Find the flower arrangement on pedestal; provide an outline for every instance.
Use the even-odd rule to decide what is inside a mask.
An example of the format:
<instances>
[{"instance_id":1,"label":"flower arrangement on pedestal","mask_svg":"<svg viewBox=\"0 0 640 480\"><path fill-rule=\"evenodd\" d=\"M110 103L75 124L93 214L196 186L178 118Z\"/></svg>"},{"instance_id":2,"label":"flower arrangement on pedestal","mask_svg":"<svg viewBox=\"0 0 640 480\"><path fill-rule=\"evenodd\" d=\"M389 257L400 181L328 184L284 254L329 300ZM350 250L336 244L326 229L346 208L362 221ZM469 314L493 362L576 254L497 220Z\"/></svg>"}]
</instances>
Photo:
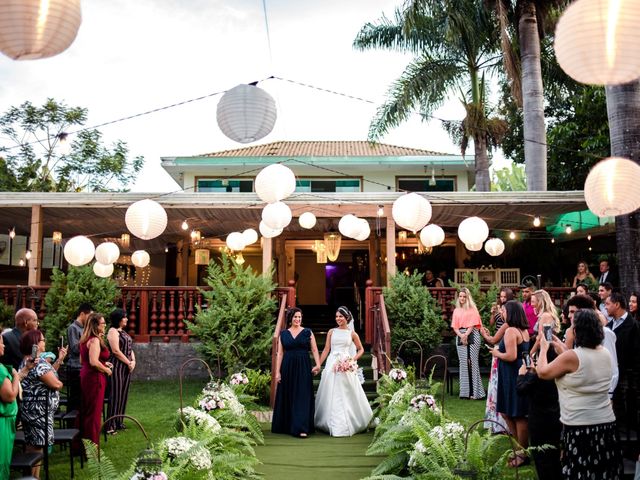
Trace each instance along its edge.
<instances>
[{"instance_id":1,"label":"flower arrangement on pedestal","mask_svg":"<svg viewBox=\"0 0 640 480\"><path fill-rule=\"evenodd\" d=\"M402 382L406 380L408 376L406 370L399 368L394 368L389 371L389 377L393 380L397 382Z\"/></svg>"},{"instance_id":2,"label":"flower arrangement on pedestal","mask_svg":"<svg viewBox=\"0 0 640 480\"><path fill-rule=\"evenodd\" d=\"M209 383L203 390L197 404L201 410L208 412L215 410L228 410L237 416L241 416L245 414L245 407L241 404L233 390L228 385L214 381Z\"/></svg>"}]
</instances>

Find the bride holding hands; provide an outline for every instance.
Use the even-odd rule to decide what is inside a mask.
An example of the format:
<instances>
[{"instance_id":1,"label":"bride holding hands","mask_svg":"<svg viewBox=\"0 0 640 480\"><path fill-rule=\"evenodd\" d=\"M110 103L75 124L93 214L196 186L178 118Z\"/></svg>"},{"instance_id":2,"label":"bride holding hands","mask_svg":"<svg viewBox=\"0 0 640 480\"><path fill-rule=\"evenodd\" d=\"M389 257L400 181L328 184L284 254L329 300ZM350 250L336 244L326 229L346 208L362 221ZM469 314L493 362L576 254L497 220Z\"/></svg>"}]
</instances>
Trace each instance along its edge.
<instances>
[{"instance_id":1,"label":"bride holding hands","mask_svg":"<svg viewBox=\"0 0 640 480\"><path fill-rule=\"evenodd\" d=\"M352 317L350 311L342 305L337 311L335 319L338 326L328 332L325 346L320 357L320 364L327 360L316 395L315 404L315 426L335 437L351 436L366 429L371 421L372 413L369 403L357 375L357 360L364 354L364 349L358 335L348 327Z\"/></svg>"}]
</instances>

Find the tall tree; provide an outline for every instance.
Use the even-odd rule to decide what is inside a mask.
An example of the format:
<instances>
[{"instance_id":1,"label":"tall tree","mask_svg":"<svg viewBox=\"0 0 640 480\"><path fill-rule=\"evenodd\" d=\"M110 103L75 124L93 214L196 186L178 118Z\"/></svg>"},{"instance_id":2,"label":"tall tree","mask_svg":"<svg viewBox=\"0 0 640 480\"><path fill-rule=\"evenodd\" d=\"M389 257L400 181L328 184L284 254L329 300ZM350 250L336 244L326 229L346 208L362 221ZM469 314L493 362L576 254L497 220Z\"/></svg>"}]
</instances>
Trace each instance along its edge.
<instances>
[{"instance_id":1,"label":"tall tree","mask_svg":"<svg viewBox=\"0 0 640 480\"><path fill-rule=\"evenodd\" d=\"M606 87L607 107L609 121L611 142L611 155L627 158L640 164L640 80L626 84ZM627 297L632 292L640 292L640 264L637 260L637 256L640 249L640 211L616 217L616 236L620 284ZM620 181L630 181L628 178Z\"/></svg>"},{"instance_id":2,"label":"tall tree","mask_svg":"<svg viewBox=\"0 0 640 480\"><path fill-rule=\"evenodd\" d=\"M0 149L4 159L0 158L0 189L7 191L104 191L125 190L143 166L143 157L129 159L127 144L119 140L109 148L103 145L101 133L95 129L82 129L87 117L87 109L69 106L49 98L42 106L38 107L29 102L11 108L0 117L0 131L5 139ZM66 152L60 147L68 137L67 132L74 129L79 130Z\"/></svg>"},{"instance_id":3,"label":"tall tree","mask_svg":"<svg viewBox=\"0 0 640 480\"><path fill-rule=\"evenodd\" d=\"M388 100L380 107L370 126L369 139L376 140L403 122L416 110L428 121L433 113L449 96L458 95L468 114L461 124L445 124L445 128L460 145L463 155L471 138L474 142L476 177L476 191L489 191L490 185L488 150L499 143L506 130L506 124L498 118L490 118L486 99L485 72L495 68L500 62L498 52L498 34L492 26L491 13L484 8L482 0L445 0L437 2L416 0L407 2L403 9L396 9L393 20L383 17L373 23L366 23L354 39L354 47L361 50L384 49L409 53L415 56L398 80L394 82L388 93Z\"/></svg>"}]
</instances>

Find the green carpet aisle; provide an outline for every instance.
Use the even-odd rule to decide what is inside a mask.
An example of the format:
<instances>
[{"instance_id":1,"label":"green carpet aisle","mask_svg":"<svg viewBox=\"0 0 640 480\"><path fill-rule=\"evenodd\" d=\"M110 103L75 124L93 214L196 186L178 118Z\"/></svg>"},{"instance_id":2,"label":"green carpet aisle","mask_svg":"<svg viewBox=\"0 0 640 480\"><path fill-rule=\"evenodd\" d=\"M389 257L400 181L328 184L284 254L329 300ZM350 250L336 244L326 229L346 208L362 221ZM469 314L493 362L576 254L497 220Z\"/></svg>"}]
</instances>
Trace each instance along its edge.
<instances>
[{"instance_id":1,"label":"green carpet aisle","mask_svg":"<svg viewBox=\"0 0 640 480\"><path fill-rule=\"evenodd\" d=\"M382 460L378 457L365 457L365 452L373 437L373 431L346 438L333 438L325 434L317 433L306 439L299 439L286 435L272 434L269 430L265 430L265 445L256 447L256 452L259 459L263 464L257 467L257 471L265 475L265 480L288 479L321 480L354 480L362 478L370 474L371 470Z\"/></svg>"}]
</instances>

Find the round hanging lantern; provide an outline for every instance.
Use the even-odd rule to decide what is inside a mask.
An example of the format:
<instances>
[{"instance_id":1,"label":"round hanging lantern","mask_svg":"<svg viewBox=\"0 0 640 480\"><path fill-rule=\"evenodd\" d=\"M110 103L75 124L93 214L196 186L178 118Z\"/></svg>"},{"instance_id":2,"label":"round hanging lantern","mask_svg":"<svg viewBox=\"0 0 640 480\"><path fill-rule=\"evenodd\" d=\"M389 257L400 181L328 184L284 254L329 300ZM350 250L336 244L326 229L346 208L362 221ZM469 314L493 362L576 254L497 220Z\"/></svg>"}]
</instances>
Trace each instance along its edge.
<instances>
[{"instance_id":1,"label":"round hanging lantern","mask_svg":"<svg viewBox=\"0 0 640 480\"><path fill-rule=\"evenodd\" d=\"M250 245L254 243L258 240L258 235L256 231L252 228L248 228L250 229L245 229L242 233L243 241L245 246Z\"/></svg>"},{"instance_id":2,"label":"round hanging lantern","mask_svg":"<svg viewBox=\"0 0 640 480\"><path fill-rule=\"evenodd\" d=\"M64 248L64 257L69 264L75 266L80 266L88 264L93 259L95 252L95 247L92 241L88 238L84 236L76 236L68 240Z\"/></svg>"},{"instance_id":3,"label":"round hanging lantern","mask_svg":"<svg viewBox=\"0 0 640 480\"><path fill-rule=\"evenodd\" d=\"M81 9L80 0L49 0L45 3L41 0L5 0L0 2L0 51L14 60L25 60L45 58L56 55L66 50L75 39L81 22Z\"/></svg>"},{"instance_id":4,"label":"round hanging lantern","mask_svg":"<svg viewBox=\"0 0 640 480\"><path fill-rule=\"evenodd\" d=\"M400 197L394 201L392 209L392 216L395 222L403 228L411 231L414 233L423 228L430 221L432 214L432 210L430 202L424 197L415 193L408 193Z\"/></svg>"},{"instance_id":5,"label":"round hanging lantern","mask_svg":"<svg viewBox=\"0 0 640 480\"><path fill-rule=\"evenodd\" d=\"M359 233L360 227L359 221L358 217L352 214L348 214L341 217L338 225L338 229L341 234L346 237L353 238Z\"/></svg>"},{"instance_id":6,"label":"round hanging lantern","mask_svg":"<svg viewBox=\"0 0 640 480\"><path fill-rule=\"evenodd\" d=\"M445 232L439 225L431 224L424 227L420 233L420 240L423 245L428 248L431 248L442 244L445 238Z\"/></svg>"},{"instance_id":7,"label":"round hanging lantern","mask_svg":"<svg viewBox=\"0 0 640 480\"><path fill-rule=\"evenodd\" d=\"M259 172L255 179L255 191L259 198L265 202L272 203L285 199L291 195L295 190L296 186L296 181L295 176L292 170L286 166L281 164L273 164L266 167Z\"/></svg>"},{"instance_id":8,"label":"round hanging lantern","mask_svg":"<svg viewBox=\"0 0 640 480\"><path fill-rule=\"evenodd\" d=\"M93 266L93 271L96 276L104 278L111 277L114 271L114 267L112 263L107 264L103 264L99 262L95 262Z\"/></svg>"},{"instance_id":9,"label":"round hanging lantern","mask_svg":"<svg viewBox=\"0 0 640 480\"><path fill-rule=\"evenodd\" d=\"M310 229L314 227L315 226L317 221L316 217L313 213L309 212L303 212L305 213L301 214L298 220L301 227L306 229Z\"/></svg>"},{"instance_id":10,"label":"round hanging lantern","mask_svg":"<svg viewBox=\"0 0 640 480\"><path fill-rule=\"evenodd\" d=\"M482 242L478 243L471 243L465 244L465 248L470 251L480 251L482 248Z\"/></svg>"},{"instance_id":11,"label":"round hanging lantern","mask_svg":"<svg viewBox=\"0 0 640 480\"><path fill-rule=\"evenodd\" d=\"M120 255L120 251L118 246L112 242L107 242L99 244L97 248L96 246L95 255L96 261L104 265L112 264L112 263L116 262Z\"/></svg>"},{"instance_id":12,"label":"round hanging lantern","mask_svg":"<svg viewBox=\"0 0 640 480\"><path fill-rule=\"evenodd\" d=\"M458 229L458 236L463 243L475 245L480 244L480 248L482 248L482 244L487 238L489 234L488 226L484 220L476 216L467 218L460 223ZM469 249L469 250L476 251L476 250Z\"/></svg>"},{"instance_id":13,"label":"round hanging lantern","mask_svg":"<svg viewBox=\"0 0 640 480\"><path fill-rule=\"evenodd\" d=\"M566 9L557 24L554 47L558 63L567 74L579 82L590 84L609 85L627 83L640 77L640 56L636 53L640 40L640 3L633 1L622 2L618 0L577 0Z\"/></svg>"},{"instance_id":14,"label":"round hanging lantern","mask_svg":"<svg viewBox=\"0 0 640 480\"><path fill-rule=\"evenodd\" d=\"M277 117L276 105L272 96L256 86L241 84L227 91L220 100L217 107L217 123L222 132L229 138L240 143L251 143L264 137L272 131Z\"/></svg>"},{"instance_id":15,"label":"round hanging lantern","mask_svg":"<svg viewBox=\"0 0 640 480\"><path fill-rule=\"evenodd\" d=\"M284 202L276 202L267 205L263 208L262 215L262 220L264 221L265 225L273 229L282 229L289 225L293 216L290 209Z\"/></svg>"},{"instance_id":16,"label":"round hanging lantern","mask_svg":"<svg viewBox=\"0 0 640 480\"><path fill-rule=\"evenodd\" d=\"M144 240L149 240L157 237L163 233L167 225L167 214L163 207L158 203L149 199L145 199L136 202L128 207L125 217L125 222L130 232L137 237Z\"/></svg>"},{"instance_id":17,"label":"round hanging lantern","mask_svg":"<svg viewBox=\"0 0 640 480\"><path fill-rule=\"evenodd\" d=\"M353 238L358 241L364 241L369 237L370 233L370 227L369 223L366 219L358 218L357 221L359 225L359 230Z\"/></svg>"},{"instance_id":18,"label":"round hanging lantern","mask_svg":"<svg viewBox=\"0 0 640 480\"><path fill-rule=\"evenodd\" d=\"M264 238L271 238L276 237L282 233L282 229L274 229L268 226L263 222L265 221L261 221L259 225L259 230L261 234Z\"/></svg>"},{"instance_id":19,"label":"round hanging lantern","mask_svg":"<svg viewBox=\"0 0 640 480\"><path fill-rule=\"evenodd\" d=\"M492 256L499 256L504 252L505 248L505 244L501 239L497 238L489 238L485 243L484 249L487 253Z\"/></svg>"},{"instance_id":20,"label":"round hanging lantern","mask_svg":"<svg viewBox=\"0 0 640 480\"><path fill-rule=\"evenodd\" d=\"M599 162L590 171L585 182L584 192L587 205L594 214L600 217L625 215L640 208L640 191L635 187L640 180L640 165L628 159L617 157L610 157Z\"/></svg>"},{"instance_id":21,"label":"round hanging lantern","mask_svg":"<svg viewBox=\"0 0 640 480\"><path fill-rule=\"evenodd\" d=\"M245 245L243 234L239 232L233 232L228 235L226 240L226 244L229 249L233 251L240 251L244 249Z\"/></svg>"},{"instance_id":22,"label":"round hanging lantern","mask_svg":"<svg viewBox=\"0 0 640 480\"><path fill-rule=\"evenodd\" d=\"M150 261L150 257L149 253L144 250L138 250L133 252L131 256L131 260L134 266L139 268L143 268L149 265Z\"/></svg>"}]
</instances>

